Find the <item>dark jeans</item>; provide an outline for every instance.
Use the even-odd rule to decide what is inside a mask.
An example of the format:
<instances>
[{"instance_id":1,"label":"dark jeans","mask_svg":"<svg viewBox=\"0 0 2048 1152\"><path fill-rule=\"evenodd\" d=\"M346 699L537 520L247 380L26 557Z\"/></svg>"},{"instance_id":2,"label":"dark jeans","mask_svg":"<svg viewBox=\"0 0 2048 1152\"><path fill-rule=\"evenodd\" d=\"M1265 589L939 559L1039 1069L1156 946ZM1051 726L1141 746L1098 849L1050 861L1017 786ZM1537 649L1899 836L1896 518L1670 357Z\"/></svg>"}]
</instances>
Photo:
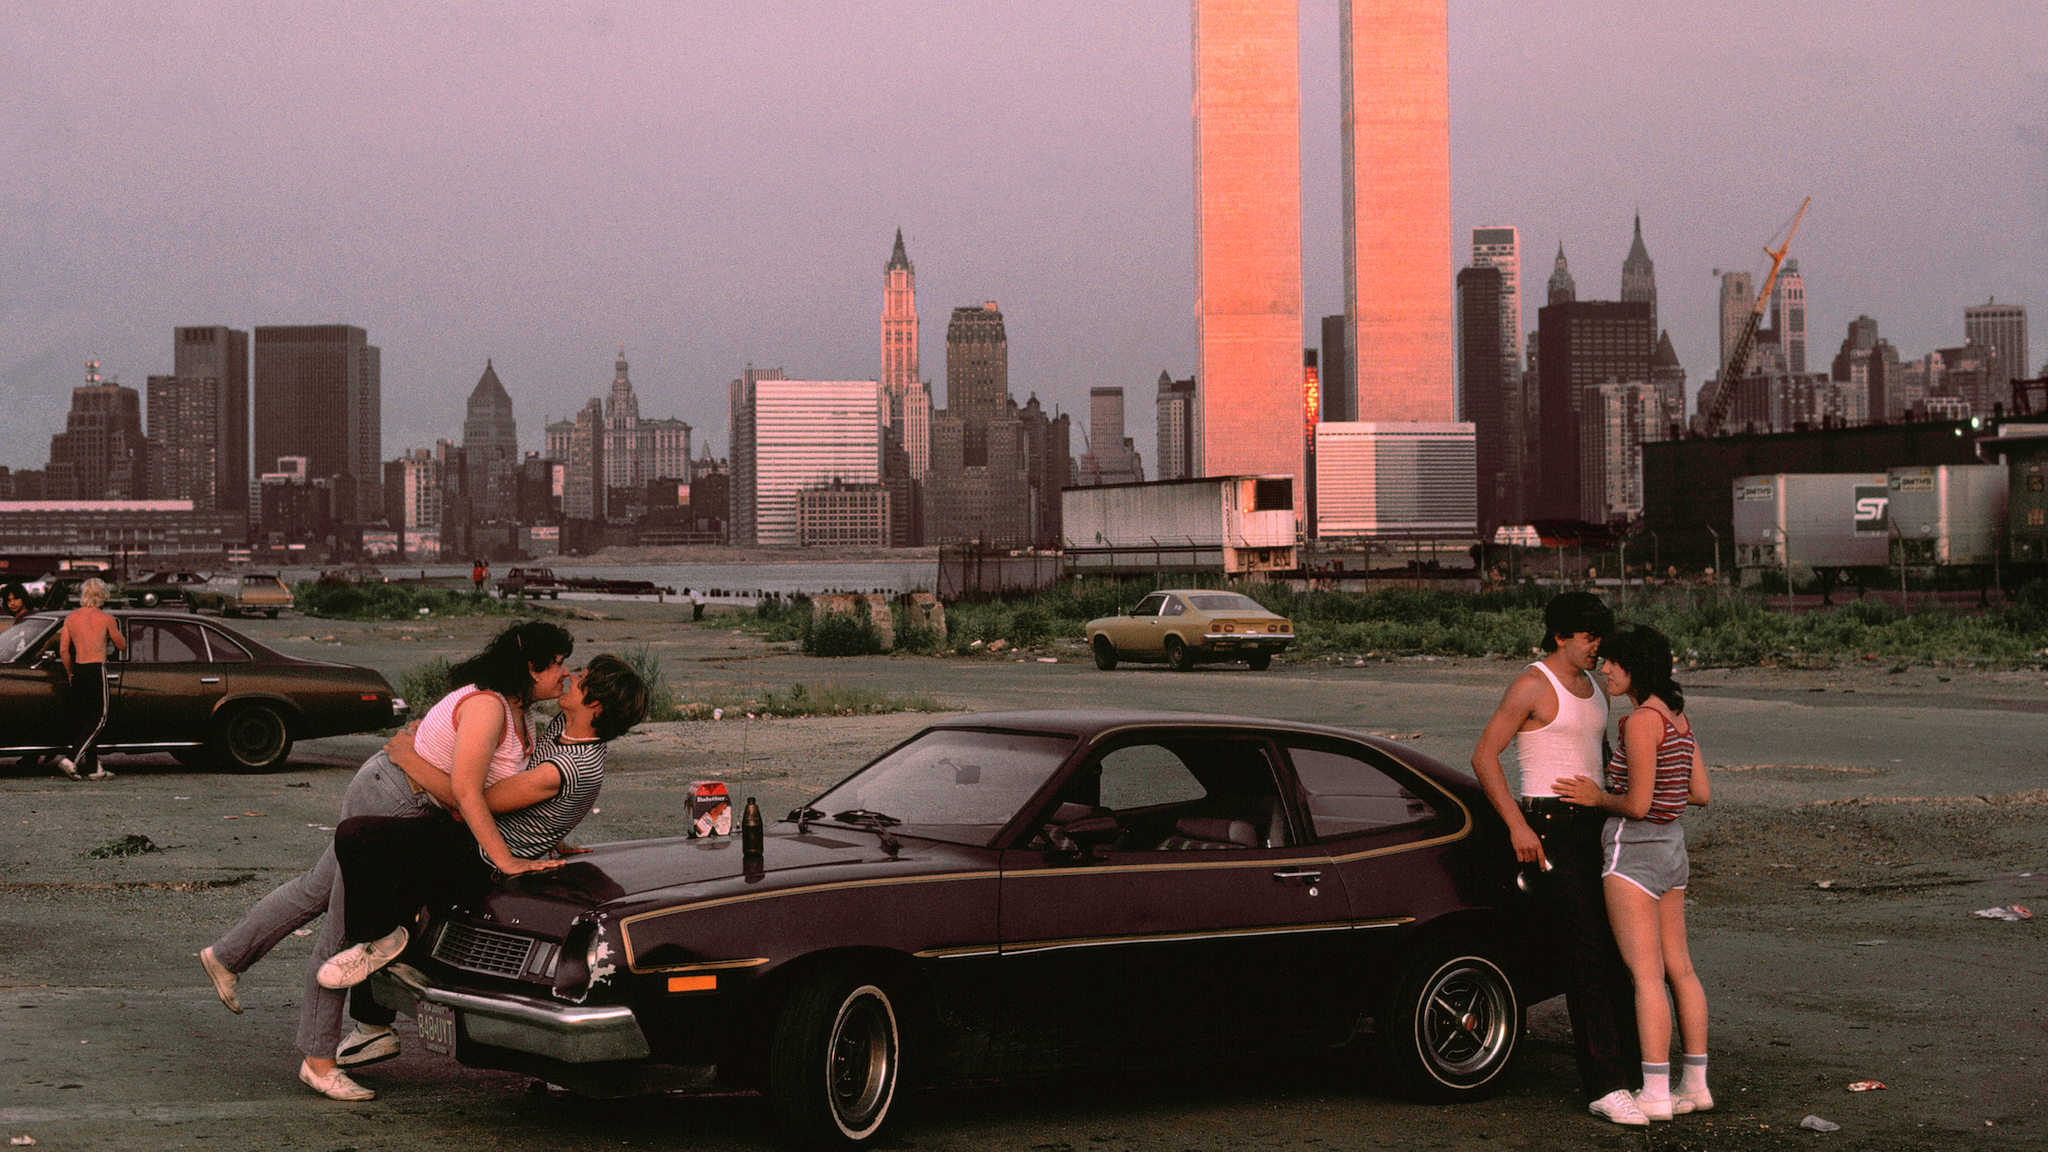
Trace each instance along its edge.
<instances>
[{"instance_id":1,"label":"dark jeans","mask_svg":"<svg viewBox=\"0 0 2048 1152\"><path fill-rule=\"evenodd\" d=\"M466 827L441 812L415 817L361 816L344 820L336 829L335 849L347 895L345 903L345 937L354 944L379 939L398 926L410 926L420 906L457 900L489 884L492 871Z\"/></svg>"},{"instance_id":2,"label":"dark jeans","mask_svg":"<svg viewBox=\"0 0 2048 1152\"><path fill-rule=\"evenodd\" d=\"M1640 1085L1640 1046L1635 1021L1633 981L1620 955L1607 915L1602 887L1600 834L1606 818L1603 812L1558 801L1524 805L1524 817L1541 841L1552 871L1537 874L1537 891L1554 925L1556 943L1563 951L1566 999L1582 1086L1589 1103L1617 1089L1634 1089Z\"/></svg>"}]
</instances>

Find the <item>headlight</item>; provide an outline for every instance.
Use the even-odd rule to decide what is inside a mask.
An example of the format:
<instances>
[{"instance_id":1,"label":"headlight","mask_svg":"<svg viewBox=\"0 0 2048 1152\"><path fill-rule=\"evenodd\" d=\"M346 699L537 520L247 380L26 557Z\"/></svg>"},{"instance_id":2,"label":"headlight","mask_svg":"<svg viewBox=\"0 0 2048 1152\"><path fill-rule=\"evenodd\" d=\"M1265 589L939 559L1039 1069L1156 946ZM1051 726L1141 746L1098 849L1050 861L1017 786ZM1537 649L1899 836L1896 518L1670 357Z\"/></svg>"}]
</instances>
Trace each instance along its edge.
<instances>
[{"instance_id":1,"label":"headlight","mask_svg":"<svg viewBox=\"0 0 2048 1152\"><path fill-rule=\"evenodd\" d=\"M564 941L556 970L553 992L559 998L580 1003L588 993L592 975L601 961L600 952L603 942L599 924L591 920L580 920L572 925Z\"/></svg>"}]
</instances>

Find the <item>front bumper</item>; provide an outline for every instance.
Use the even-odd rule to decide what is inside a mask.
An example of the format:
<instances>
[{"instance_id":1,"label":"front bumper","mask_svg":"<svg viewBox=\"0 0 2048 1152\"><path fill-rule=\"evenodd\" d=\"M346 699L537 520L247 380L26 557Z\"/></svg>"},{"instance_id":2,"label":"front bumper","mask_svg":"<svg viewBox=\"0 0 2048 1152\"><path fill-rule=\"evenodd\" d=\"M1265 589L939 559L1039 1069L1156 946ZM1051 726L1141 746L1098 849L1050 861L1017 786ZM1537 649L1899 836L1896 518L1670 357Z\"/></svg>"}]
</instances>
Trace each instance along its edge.
<instances>
[{"instance_id":1,"label":"front bumper","mask_svg":"<svg viewBox=\"0 0 2048 1152\"><path fill-rule=\"evenodd\" d=\"M514 994L465 992L435 987L415 967L396 962L372 976L372 992L379 1005L417 1017L420 1001L446 1006L455 1013L458 1039L573 1064L645 1059L652 1051L633 1011L626 1006L586 1006L555 1003Z\"/></svg>"}]
</instances>

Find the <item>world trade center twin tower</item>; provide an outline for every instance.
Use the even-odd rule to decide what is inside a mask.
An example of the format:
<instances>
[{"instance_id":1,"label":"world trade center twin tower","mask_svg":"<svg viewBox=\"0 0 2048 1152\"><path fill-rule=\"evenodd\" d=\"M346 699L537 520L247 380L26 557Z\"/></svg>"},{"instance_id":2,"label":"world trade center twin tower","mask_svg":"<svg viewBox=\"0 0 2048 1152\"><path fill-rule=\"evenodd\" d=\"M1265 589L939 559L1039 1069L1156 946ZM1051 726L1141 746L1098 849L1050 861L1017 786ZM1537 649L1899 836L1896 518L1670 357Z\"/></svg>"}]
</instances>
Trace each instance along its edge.
<instances>
[{"instance_id":1,"label":"world trade center twin tower","mask_svg":"<svg viewBox=\"0 0 2048 1152\"><path fill-rule=\"evenodd\" d=\"M1202 458L1206 475L1300 475L1303 467L1303 324L1298 11L1296 0L1193 0L1194 118L1198 371L1202 400ZM1456 420L1449 171L1448 0L1340 0L1345 361L1354 390L1342 409L1357 421L1442 423Z\"/></svg>"}]
</instances>

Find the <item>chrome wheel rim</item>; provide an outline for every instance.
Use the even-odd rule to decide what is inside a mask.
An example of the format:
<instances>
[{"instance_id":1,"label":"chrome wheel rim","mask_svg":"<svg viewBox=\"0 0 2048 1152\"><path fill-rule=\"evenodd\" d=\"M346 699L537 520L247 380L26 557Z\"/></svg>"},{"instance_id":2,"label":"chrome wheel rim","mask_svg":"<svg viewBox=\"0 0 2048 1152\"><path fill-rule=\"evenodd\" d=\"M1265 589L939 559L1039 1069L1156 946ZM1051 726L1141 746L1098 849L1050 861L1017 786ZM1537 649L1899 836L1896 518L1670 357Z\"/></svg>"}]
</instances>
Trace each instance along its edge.
<instances>
[{"instance_id":1,"label":"chrome wheel rim","mask_svg":"<svg viewBox=\"0 0 2048 1152\"><path fill-rule=\"evenodd\" d=\"M1489 966L1463 959L1444 966L1431 981L1420 1003L1416 1023L1418 1044L1434 1075L1447 1082L1462 1083L1485 1075L1497 1064L1512 1042L1515 1012L1511 994L1497 972Z\"/></svg>"},{"instance_id":2,"label":"chrome wheel rim","mask_svg":"<svg viewBox=\"0 0 2048 1152\"><path fill-rule=\"evenodd\" d=\"M881 990L868 985L854 991L843 1004L835 1022L827 1055L828 1093L836 1124L850 1136L861 1136L878 1125L893 1095L897 1057L897 1036L892 1007Z\"/></svg>"}]
</instances>

